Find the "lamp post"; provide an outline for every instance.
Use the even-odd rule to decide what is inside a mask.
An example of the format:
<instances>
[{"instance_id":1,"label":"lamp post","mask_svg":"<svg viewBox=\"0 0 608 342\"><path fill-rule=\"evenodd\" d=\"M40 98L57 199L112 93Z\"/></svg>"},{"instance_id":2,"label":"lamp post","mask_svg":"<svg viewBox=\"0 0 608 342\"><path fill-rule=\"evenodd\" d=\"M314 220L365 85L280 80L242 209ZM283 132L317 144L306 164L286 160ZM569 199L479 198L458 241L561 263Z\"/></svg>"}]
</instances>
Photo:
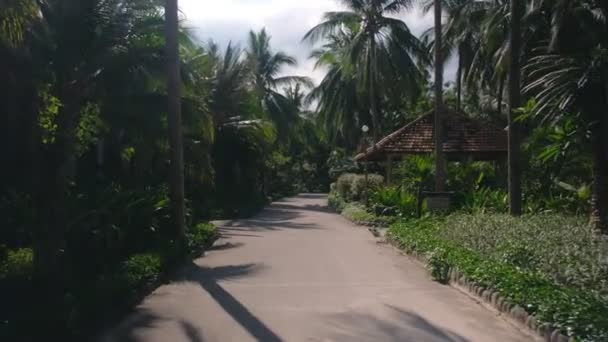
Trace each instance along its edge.
<instances>
[{"instance_id":1,"label":"lamp post","mask_svg":"<svg viewBox=\"0 0 608 342\"><path fill-rule=\"evenodd\" d=\"M367 148L368 140L369 126L365 125L362 126L363 138L363 146L365 159L364 162L364 179L365 183L364 194L364 202L366 207L369 205L368 200L368 188L369 190L368 183L368 159Z\"/></svg>"}]
</instances>

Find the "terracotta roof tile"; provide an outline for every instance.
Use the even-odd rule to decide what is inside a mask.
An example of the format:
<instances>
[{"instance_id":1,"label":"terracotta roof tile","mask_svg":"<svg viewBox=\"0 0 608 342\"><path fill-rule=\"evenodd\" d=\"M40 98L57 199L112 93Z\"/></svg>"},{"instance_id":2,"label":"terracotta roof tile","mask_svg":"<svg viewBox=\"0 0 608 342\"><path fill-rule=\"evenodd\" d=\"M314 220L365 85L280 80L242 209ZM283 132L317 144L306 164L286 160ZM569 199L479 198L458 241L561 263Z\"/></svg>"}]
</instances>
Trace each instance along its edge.
<instances>
[{"instance_id":1,"label":"terracotta roof tile","mask_svg":"<svg viewBox=\"0 0 608 342\"><path fill-rule=\"evenodd\" d=\"M447 137L444 143L444 152L449 153L462 153L466 154L493 153L504 154L507 150L507 131L486 122L469 118L460 113L448 108L446 117ZM369 158L379 157L384 154L409 154L432 153L434 149L434 112L430 112L409 123L396 131L390 134L377 143L374 150L368 149ZM361 154L356 159L361 159L365 156Z\"/></svg>"}]
</instances>

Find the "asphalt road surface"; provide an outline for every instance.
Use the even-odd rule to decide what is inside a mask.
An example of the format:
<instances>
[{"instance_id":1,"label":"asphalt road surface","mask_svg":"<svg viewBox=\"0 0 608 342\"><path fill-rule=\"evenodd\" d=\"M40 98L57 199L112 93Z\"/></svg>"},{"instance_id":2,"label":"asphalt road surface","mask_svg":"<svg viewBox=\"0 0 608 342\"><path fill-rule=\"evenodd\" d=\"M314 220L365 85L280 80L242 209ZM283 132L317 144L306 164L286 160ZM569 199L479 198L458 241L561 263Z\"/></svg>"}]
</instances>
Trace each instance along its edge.
<instances>
[{"instance_id":1,"label":"asphalt road surface","mask_svg":"<svg viewBox=\"0 0 608 342\"><path fill-rule=\"evenodd\" d=\"M207 254L184 268L173 282L156 290L124 321L101 338L102 341L198 342L219 341L385 341L415 342L436 341L456 342L471 341L489 342L532 341L531 337L504 320L498 313L481 305L466 295L448 286L433 282L426 271L417 263L399 254L391 247L380 244L366 229L354 225L335 213L328 212L326 196L304 194L275 203L251 219L218 223L223 236Z\"/></svg>"}]
</instances>

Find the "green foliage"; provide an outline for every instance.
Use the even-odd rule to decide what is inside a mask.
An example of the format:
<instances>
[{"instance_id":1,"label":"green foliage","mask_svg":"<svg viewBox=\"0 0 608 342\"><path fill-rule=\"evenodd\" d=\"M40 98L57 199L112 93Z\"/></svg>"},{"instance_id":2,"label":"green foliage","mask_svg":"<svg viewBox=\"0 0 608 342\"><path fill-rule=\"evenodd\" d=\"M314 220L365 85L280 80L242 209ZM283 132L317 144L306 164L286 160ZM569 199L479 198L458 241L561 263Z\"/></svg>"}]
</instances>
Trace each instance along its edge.
<instances>
[{"instance_id":1,"label":"green foliage","mask_svg":"<svg viewBox=\"0 0 608 342\"><path fill-rule=\"evenodd\" d=\"M397 167L394 170L395 176L395 181L401 185L406 190L415 193L420 189L418 188L428 189L432 185L434 172L434 163L432 158L427 156L419 156L415 155L407 158L399 163Z\"/></svg>"},{"instance_id":2,"label":"green foliage","mask_svg":"<svg viewBox=\"0 0 608 342\"><path fill-rule=\"evenodd\" d=\"M541 323L550 323L568 334L573 334L585 341L599 341L608 338L608 304L606 298L606 247L593 243L589 227L579 218L572 218L555 215L533 215L517 218L501 215L478 214L474 215L455 214L442 218L425 217L419 220L406 220L391 226L390 233L406 250L426 254L429 258L429 267L438 280L446 280L446 268L455 268L480 285L495 289L511 301L537 317Z\"/></svg>"},{"instance_id":3,"label":"green foliage","mask_svg":"<svg viewBox=\"0 0 608 342\"><path fill-rule=\"evenodd\" d=\"M344 217L357 224L361 225L377 227L386 227L392 223L396 220L392 217L382 216L378 216L371 213L362 205L355 202L353 203L348 203L344 208L341 213Z\"/></svg>"},{"instance_id":4,"label":"green foliage","mask_svg":"<svg viewBox=\"0 0 608 342\"><path fill-rule=\"evenodd\" d=\"M210 247L213 243L219 236L217 229L213 224L209 223L200 223L190 228L186 234L186 238L188 249L191 253L195 253L202 248L206 248Z\"/></svg>"},{"instance_id":5,"label":"green foliage","mask_svg":"<svg viewBox=\"0 0 608 342\"><path fill-rule=\"evenodd\" d=\"M341 150L334 150L330 155L327 161L327 165L329 169L329 176L333 179L337 179L341 175L347 173L352 173L357 172L359 168L354 160L354 158L347 156L345 152Z\"/></svg>"},{"instance_id":6,"label":"green foliage","mask_svg":"<svg viewBox=\"0 0 608 342\"><path fill-rule=\"evenodd\" d=\"M402 188L394 186L388 186L386 187L382 187L372 193L370 200L371 207L373 208L375 213L379 215L396 215L404 217L412 217L416 215L417 211L417 205L418 201L417 196L402 189Z\"/></svg>"},{"instance_id":7,"label":"green foliage","mask_svg":"<svg viewBox=\"0 0 608 342\"><path fill-rule=\"evenodd\" d=\"M333 209L339 213L341 213L346 206L347 204L346 202L337 191L333 190L329 193L328 198L328 206ZM334 184L336 183L332 183L332 185Z\"/></svg>"},{"instance_id":8,"label":"green foliage","mask_svg":"<svg viewBox=\"0 0 608 342\"><path fill-rule=\"evenodd\" d=\"M0 280L4 278L24 278L26 279L31 277L33 270L33 252L31 248L21 248L13 250L8 250L4 247L0 247Z\"/></svg>"},{"instance_id":9,"label":"green foliage","mask_svg":"<svg viewBox=\"0 0 608 342\"><path fill-rule=\"evenodd\" d=\"M122 264L121 269L121 273L126 283L125 284L128 289L136 289L148 283L151 283L157 280L162 270L162 260L159 255L151 253L146 253L142 254L138 254L131 256L125 261Z\"/></svg>"},{"instance_id":10,"label":"green foliage","mask_svg":"<svg viewBox=\"0 0 608 342\"><path fill-rule=\"evenodd\" d=\"M375 174L368 174L367 176L360 174L343 174L338 179L336 183L336 189L340 196L347 201L357 201L363 199L364 193L367 189L370 195L384 183L384 179L382 176Z\"/></svg>"},{"instance_id":11,"label":"green foliage","mask_svg":"<svg viewBox=\"0 0 608 342\"><path fill-rule=\"evenodd\" d=\"M503 213L507 211L508 207L508 195L502 190L497 190L483 187L485 188L480 188L473 191L465 192L462 197L460 204L463 210L473 213L493 212L498 213Z\"/></svg>"}]
</instances>

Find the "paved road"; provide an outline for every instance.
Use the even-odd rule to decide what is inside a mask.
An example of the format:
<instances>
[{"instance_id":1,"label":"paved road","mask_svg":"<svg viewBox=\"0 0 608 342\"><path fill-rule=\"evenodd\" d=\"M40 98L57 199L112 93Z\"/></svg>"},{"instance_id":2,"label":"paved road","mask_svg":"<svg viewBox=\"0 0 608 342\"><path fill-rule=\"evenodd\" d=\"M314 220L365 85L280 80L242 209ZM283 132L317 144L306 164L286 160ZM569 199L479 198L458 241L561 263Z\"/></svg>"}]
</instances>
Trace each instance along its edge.
<instances>
[{"instance_id":1,"label":"paved road","mask_svg":"<svg viewBox=\"0 0 608 342\"><path fill-rule=\"evenodd\" d=\"M184 269L176 281L157 290L127 319L101 340L106 341L194 342L211 341L391 341L409 342L441 341L452 342L477 341L529 341L533 339L516 329L493 312L458 291L430 280L425 270L408 258L400 255L391 248L377 243L367 230L353 225L340 216L327 211L325 195L301 195L274 204L252 219L221 223L222 238L206 255Z\"/></svg>"}]
</instances>

